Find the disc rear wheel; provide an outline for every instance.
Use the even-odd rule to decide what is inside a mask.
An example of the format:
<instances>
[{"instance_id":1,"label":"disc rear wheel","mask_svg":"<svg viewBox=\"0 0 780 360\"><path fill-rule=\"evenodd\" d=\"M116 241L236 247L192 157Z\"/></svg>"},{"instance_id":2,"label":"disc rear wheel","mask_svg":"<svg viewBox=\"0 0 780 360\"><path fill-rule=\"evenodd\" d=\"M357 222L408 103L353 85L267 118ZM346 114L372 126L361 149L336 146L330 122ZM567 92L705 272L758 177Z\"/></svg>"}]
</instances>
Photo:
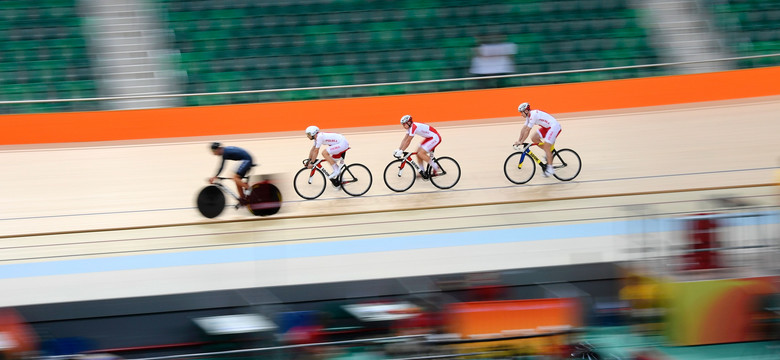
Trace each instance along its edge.
<instances>
[{"instance_id":1,"label":"disc rear wheel","mask_svg":"<svg viewBox=\"0 0 780 360\"><path fill-rule=\"evenodd\" d=\"M273 184L266 182L252 184L250 195L247 198L248 204L247 206L252 214L259 216L267 216L275 214L280 210L282 202L282 196L280 190Z\"/></svg>"}]
</instances>

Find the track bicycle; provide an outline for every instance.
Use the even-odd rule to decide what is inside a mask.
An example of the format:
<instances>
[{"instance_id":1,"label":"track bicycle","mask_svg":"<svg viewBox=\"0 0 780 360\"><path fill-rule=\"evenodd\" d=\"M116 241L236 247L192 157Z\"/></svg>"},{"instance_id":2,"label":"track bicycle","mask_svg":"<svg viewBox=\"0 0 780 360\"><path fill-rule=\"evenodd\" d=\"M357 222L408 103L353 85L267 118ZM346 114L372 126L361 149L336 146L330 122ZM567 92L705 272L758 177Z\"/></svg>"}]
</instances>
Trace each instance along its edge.
<instances>
[{"instance_id":1,"label":"track bicycle","mask_svg":"<svg viewBox=\"0 0 780 360\"><path fill-rule=\"evenodd\" d=\"M245 205L251 213L256 216L267 216L272 215L278 212L282 203L282 195L278 188L269 181L265 180L251 184L249 189L245 190L246 202L242 204L240 196L221 182L224 180L230 180L232 184L232 178L224 177L218 177L214 183L203 188L198 195L197 200L197 205L198 209L202 215L208 218L214 218L221 214L226 206L226 194L235 199L237 203L233 207L237 210ZM245 182L249 177L244 177Z\"/></svg>"},{"instance_id":2,"label":"track bicycle","mask_svg":"<svg viewBox=\"0 0 780 360\"><path fill-rule=\"evenodd\" d=\"M414 153L408 152L404 152L402 156L390 162L384 170L384 180L387 187L396 192L403 192L409 189L414 183L418 173L420 173L420 166L411 158ZM423 180L430 180L433 185L440 189L447 189L451 188L457 184L461 176L461 170L457 161L450 157L444 156L437 159L431 152L431 162L438 164L439 171L434 171L430 163L426 167L425 172L422 173Z\"/></svg>"},{"instance_id":3,"label":"track bicycle","mask_svg":"<svg viewBox=\"0 0 780 360\"><path fill-rule=\"evenodd\" d=\"M549 164L544 164L529 148L534 145L538 146L542 143L523 143L522 146L513 146L516 151L508 156L504 164L504 173L508 180L515 184L523 184L527 182L534 176L536 169L534 162L544 171ZM556 149L553 145L552 152L552 165L555 171L552 176L562 181L569 181L575 178L580 173L582 164L579 156L573 149Z\"/></svg>"},{"instance_id":4,"label":"track bicycle","mask_svg":"<svg viewBox=\"0 0 780 360\"><path fill-rule=\"evenodd\" d=\"M318 198L325 190L330 173L323 166L323 159L318 159L314 161L312 168L307 167L309 159L303 159L304 167L297 172L293 181L294 188L297 194L303 198L309 200ZM343 154L339 164L341 171L337 178L330 180L333 185L351 196L360 196L366 193L370 189L373 180L371 172L365 165L358 163L344 165L344 158L345 154Z\"/></svg>"}]
</instances>

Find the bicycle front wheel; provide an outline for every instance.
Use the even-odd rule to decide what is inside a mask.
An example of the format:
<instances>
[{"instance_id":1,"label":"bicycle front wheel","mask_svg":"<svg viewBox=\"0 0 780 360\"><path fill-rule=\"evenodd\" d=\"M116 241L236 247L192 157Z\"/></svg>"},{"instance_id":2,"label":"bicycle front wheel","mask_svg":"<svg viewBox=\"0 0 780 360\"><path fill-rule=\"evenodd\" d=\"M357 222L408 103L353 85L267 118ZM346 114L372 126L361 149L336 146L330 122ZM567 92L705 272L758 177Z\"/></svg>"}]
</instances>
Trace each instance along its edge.
<instances>
[{"instance_id":1,"label":"bicycle front wheel","mask_svg":"<svg viewBox=\"0 0 780 360\"><path fill-rule=\"evenodd\" d=\"M219 187L215 185L209 185L201 190L197 198L197 206L200 213L207 218L213 218L221 214L225 207L226 202L225 195Z\"/></svg>"},{"instance_id":2,"label":"bicycle front wheel","mask_svg":"<svg viewBox=\"0 0 780 360\"><path fill-rule=\"evenodd\" d=\"M352 196L360 196L366 193L370 188L372 184L372 175L370 171L366 166L357 163L346 166L340 175L341 188L348 194Z\"/></svg>"},{"instance_id":3,"label":"bicycle front wheel","mask_svg":"<svg viewBox=\"0 0 780 360\"><path fill-rule=\"evenodd\" d=\"M294 178L294 188L297 194L304 199L315 199L323 193L326 187L326 182L325 175L320 171L315 168L310 169L306 168L303 168L298 171Z\"/></svg>"},{"instance_id":4,"label":"bicycle front wheel","mask_svg":"<svg viewBox=\"0 0 780 360\"><path fill-rule=\"evenodd\" d=\"M388 188L396 192L403 192L409 189L414 184L416 177L416 173L412 165L403 159L399 159L393 161L388 164L384 171L384 182Z\"/></svg>"},{"instance_id":5,"label":"bicycle front wheel","mask_svg":"<svg viewBox=\"0 0 780 360\"><path fill-rule=\"evenodd\" d=\"M536 167L533 161L527 153L523 157L524 151L519 151L509 155L505 161L504 166L504 174L509 181L515 184L522 184L526 183L535 175Z\"/></svg>"},{"instance_id":6,"label":"bicycle front wheel","mask_svg":"<svg viewBox=\"0 0 780 360\"><path fill-rule=\"evenodd\" d=\"M461 175L459 164L452 157L443 157L439 158L435 158L434 161L439 167L439 171L435 171L428 165L428 172L431 183L439 189L447 189L451 188L457 184Z\"/></svg>"},{"instance_id":7,"label":"bicycle front wheel","mask_svg":"<svg viewBox=\"0 0 780 360\"><path fill-rule=\"evenodd\" d=\"M577 177L581 170L581 160L578 154L574 150L568 149L557 150L553 157L553 162L552 164L555 171L553 176L562 181L569 181Z\"/></svg>"}]
</instances>

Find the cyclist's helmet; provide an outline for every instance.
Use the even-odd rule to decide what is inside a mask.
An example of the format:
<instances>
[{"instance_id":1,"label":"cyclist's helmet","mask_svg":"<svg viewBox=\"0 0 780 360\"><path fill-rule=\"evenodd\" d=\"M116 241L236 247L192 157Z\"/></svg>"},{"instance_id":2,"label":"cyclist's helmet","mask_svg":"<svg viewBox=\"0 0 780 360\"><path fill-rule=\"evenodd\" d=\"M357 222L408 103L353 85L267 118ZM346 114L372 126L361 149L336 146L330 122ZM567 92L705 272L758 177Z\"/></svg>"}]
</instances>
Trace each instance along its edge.
<instances>
[{"instance_id":1,"label":"cyclist's helmet","mask_svg":"<svg viewBox=\"0 0 780 360\"><path fill-rule=\"evenodd\" d=\"M210 146L211 150L215 150L221 147L222 146L221 143L217 142L212 142Z\"/></svg>"},{"instance_id":2,"label":"cyclist's helmet","mask_svg":"<svg viewBox=\"0 0 780 360\"><path fill-rule=\"evenodd\" d=\"M400 123L403 124L407 123L412 121L412 116L410 115L405 115L400 119Z\"/></svg>"},{"instance_id":3,"label":"cyclist's helmet","mask_svg":"<svg viewBox=\"0 0 780 360\"><path fill-rule=\"evenodd\" d=\"M306 128L305 133L308 135L313 137L319 132L319 128L316 126L310 126Z\"/></svg>"},{"instance_id":4,"label":"cyclist's helmet","mask_svg":"<svg viewBox=\"0 0 780 360\"><path fill-rule=\"evenodd\" d=\"M518 112L522 112L530 108L530 106L528 102L524 102L518 106Z\"/></svg>"}]
</instances>

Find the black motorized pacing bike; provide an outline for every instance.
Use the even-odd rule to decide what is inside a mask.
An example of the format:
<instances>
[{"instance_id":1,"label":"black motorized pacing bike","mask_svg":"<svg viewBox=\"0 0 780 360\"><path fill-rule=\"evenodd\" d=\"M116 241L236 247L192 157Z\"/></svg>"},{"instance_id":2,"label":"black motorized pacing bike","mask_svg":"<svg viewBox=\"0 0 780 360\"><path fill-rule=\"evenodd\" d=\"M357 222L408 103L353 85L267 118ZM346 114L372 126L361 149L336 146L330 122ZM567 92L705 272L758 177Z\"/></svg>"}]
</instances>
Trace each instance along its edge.
<instances>
[{"instance_id":1,"label":"black motorized pacing bike","mask_svg":"<svg viewBox=\"0 0 780 360\"><path fill-rule=\"evenodd\" d=\"M340 174L335 179L329 179L330 174L323 166L323 159L318 159L314 161L312 168L307 167L309 159L303 159L304 167L297 172L292 183L297 194L303 198L309 200L318 198L325 190L328 180L335 186L352 196L360 196L366 193L370 189L373 179L370 171L364 164L354 163L346 165L343 163L345 154L344 153L339 161L341 168Z\"/></svg>"},{"instance_id":2,"label":"black motorized pacing bike","mask_svg":"<svg viewBox=\"0 0 780 360\"><path fill-rule=\"evenodd\" d=\"M404 152L402 156L390 162L384 170L384 180L387 187L396 192L403 192L409 189L415 182L417 175L420 171L420 166L411 158L414 153L408 152ZM423 180L429 180L435 186L440 189L447 189L451 188L457 184L461 175L460 167L456 160L450 157L445 157L436 158L431 152L431 161L438 165L439 170L435 171L429 163L422 174Z\"/></svg>"},{"instance_id":3,"label":"black motorized pacing bike","mask_svg":"<svg viewBox=\"0 0 780 360\"><path fill-rule=\"evenodd\" d=\"M504 174L509 181L515 184L523 184L528 182L534 176L537 163L543 172L547 166L553 166L554 171L553 176L562 181L569 181L577 177L581 170L582 165L580 157L574 150L570 149L552 149L552 161L546 164L529 149L534 145L542 145L539 143L523 143L522 146L514 146L515 152L509 155L505 161L504 166Z\"/></svg>"},{"instance_id":4,"label":"black motorized pacing bike","mask_svg":"<svg viewBox=\"0 0 780 360\"><path fill-rule=\"evenodd\" d=\"M245 205L253 215L260 216L267 216L275 214L280 210L282 203L282 195L278 188L269 181L265 180L250 184L250 188L246 192L246 203L242 204L238 195L221 182L228 179L230 184L233 184L232 178L218 177L216 181L202 189L198 195L197 200L197 205L198 209L202 215L208 218L214 218L221 214L226 206L226 194L235 199L236 203L233 207L238 209ZM245 182L249 177L244 177Z\"/></svg>"}]
</instances>

